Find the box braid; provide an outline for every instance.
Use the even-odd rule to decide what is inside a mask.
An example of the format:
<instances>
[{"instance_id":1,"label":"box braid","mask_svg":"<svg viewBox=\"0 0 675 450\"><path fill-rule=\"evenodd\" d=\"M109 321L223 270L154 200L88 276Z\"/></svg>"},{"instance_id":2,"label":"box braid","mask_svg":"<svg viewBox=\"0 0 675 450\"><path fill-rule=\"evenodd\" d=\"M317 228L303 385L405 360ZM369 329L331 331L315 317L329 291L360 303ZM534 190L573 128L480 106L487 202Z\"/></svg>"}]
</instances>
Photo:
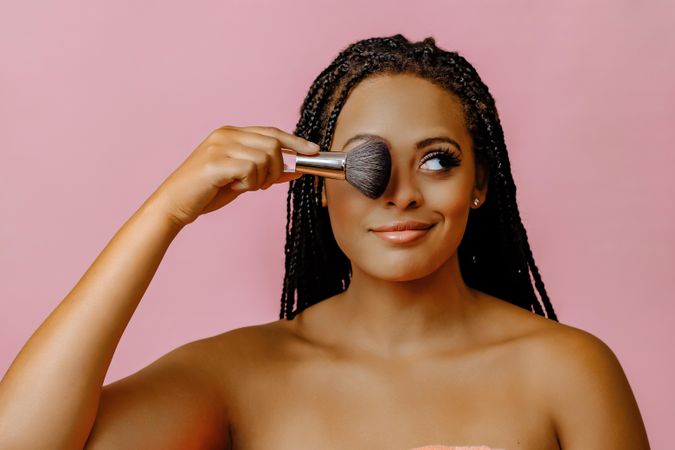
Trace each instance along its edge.
<instances>
[{"instance_id":1,"label":"box braid","mask_svg":"<svg viewBox=\"0 0 675 450\"><path fill-rule=\"evenodd\" d=\"M552 320L558 321L534 260L516 202L516 187L513 180L502 128L493 97L472 65L456 52L449 52L438 48L432 36L418 42L411 42L399 33L392 36L371 38L358 41L344 48L327 68L316 77L303 102L295 131L296 135L320 144L323 152L330 148L338 116L352 89L367 77L391 74L413 74L436 84L457 96L462 104L477 163L487 169L488 197L480 208L470 210L467 226L458 250L460 269L465 283L475 289L490 294ZM324 178L306 175L290 182L288 193L285 254L285 273L279 318L290 319L309 306L347 289L351 278L351 263L334 240L327 209L320 204Z\"/></svg>"}]
</instances>

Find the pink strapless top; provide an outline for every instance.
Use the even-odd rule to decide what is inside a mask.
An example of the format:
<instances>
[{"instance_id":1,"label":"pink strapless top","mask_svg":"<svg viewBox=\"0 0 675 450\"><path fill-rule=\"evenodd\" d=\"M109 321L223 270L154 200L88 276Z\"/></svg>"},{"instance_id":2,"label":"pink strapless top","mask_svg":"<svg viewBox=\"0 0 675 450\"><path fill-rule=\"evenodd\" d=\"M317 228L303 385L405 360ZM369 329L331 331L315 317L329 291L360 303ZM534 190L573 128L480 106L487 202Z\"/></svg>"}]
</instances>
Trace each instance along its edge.
<instances>
[{"instance_id":1,"label":"pink strapless top","mask_svg":"<svg viewBox=\"0 0 675 450\"><path fill-rule=\"evenodd\" d=\"M417 447L408 450L506 450L504 449L493 448L486 446L482 445L478 446L455 446L433 445L427 445L429 446Z\"/></svg>"}]
</instances>

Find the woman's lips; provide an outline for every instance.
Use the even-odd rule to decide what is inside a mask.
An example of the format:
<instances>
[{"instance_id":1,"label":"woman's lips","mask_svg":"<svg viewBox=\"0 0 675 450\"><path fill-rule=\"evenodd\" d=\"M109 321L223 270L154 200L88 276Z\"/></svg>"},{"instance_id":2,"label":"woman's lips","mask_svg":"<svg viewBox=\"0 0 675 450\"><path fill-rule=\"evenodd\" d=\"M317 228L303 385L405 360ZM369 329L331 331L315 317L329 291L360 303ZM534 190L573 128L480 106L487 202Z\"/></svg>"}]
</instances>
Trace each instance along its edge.
<instances>
[{"instance_id":1,"label":"woman's lips","mask_svg":"<svg viewBox=\"0 0 675 450\"><path fill-rule=\"evenodd\" d=\"M372 230L373 233L378 237L386 241L391 243L400 244L412 242L422 237L428 233L433 226L426 229L415 229L399 231L376 231Z\"/></svg>"}]
</instances>

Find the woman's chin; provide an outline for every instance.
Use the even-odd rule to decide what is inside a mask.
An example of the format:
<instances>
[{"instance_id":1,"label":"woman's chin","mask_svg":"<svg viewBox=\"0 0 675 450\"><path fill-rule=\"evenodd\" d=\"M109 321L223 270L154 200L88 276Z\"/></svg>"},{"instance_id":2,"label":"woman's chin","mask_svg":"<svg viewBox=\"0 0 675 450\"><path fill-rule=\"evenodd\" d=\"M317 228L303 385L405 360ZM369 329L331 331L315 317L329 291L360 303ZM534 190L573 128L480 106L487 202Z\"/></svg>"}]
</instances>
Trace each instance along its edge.
<instances>
[{"instance_id":1,"label":"woman's chin","mask_svg":"<svg viewBox=\"0 0 675 450\"><path fill-rule=\"evenodd\" d=\"M417 267L388 264L381 264L376 267L364 270L367 272L373 277L386 281L397 282L410 281L424 278L433 273L434 269L433 267L425 266L417 266Z\"/></svg>"}]
</instances>

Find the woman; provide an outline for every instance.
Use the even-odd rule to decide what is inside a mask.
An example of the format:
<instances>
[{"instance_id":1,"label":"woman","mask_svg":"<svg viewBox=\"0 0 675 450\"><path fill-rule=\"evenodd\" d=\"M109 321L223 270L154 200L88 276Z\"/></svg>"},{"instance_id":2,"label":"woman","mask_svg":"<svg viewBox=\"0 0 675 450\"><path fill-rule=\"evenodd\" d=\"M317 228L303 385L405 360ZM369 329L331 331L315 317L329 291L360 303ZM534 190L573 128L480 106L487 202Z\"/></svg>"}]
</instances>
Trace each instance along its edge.
<instances>
[{"instance_id":1,"label":"woman","mask_svg":"<svg viewBox=\"0 0 675 450\"><path fill-rule=\"evenodd\" d=\"M185 449L411 449L430 445L532 450L649 449L640 413L623 370L609 347L588 332L558 323L532 255L516 203L516 192L494 100L472 66L459 54L438 49L432 37L415 44L397 35L359 41L344 49L311 85L294 135L272 127L223 127L210 134L125 223L80 281L24 346L0 384L0 448ZM174 236L201 215L219 209L243 193L289 181L285 279L279 321L232 330L180 346L136 373L103 387L102 383L120 337ZM282 173L281 147L312 155L318 148L348 152L368 138L386 142L392 158L391 180L382 196L369 199L345 181Z\"/></svg>"}]
</instances>

